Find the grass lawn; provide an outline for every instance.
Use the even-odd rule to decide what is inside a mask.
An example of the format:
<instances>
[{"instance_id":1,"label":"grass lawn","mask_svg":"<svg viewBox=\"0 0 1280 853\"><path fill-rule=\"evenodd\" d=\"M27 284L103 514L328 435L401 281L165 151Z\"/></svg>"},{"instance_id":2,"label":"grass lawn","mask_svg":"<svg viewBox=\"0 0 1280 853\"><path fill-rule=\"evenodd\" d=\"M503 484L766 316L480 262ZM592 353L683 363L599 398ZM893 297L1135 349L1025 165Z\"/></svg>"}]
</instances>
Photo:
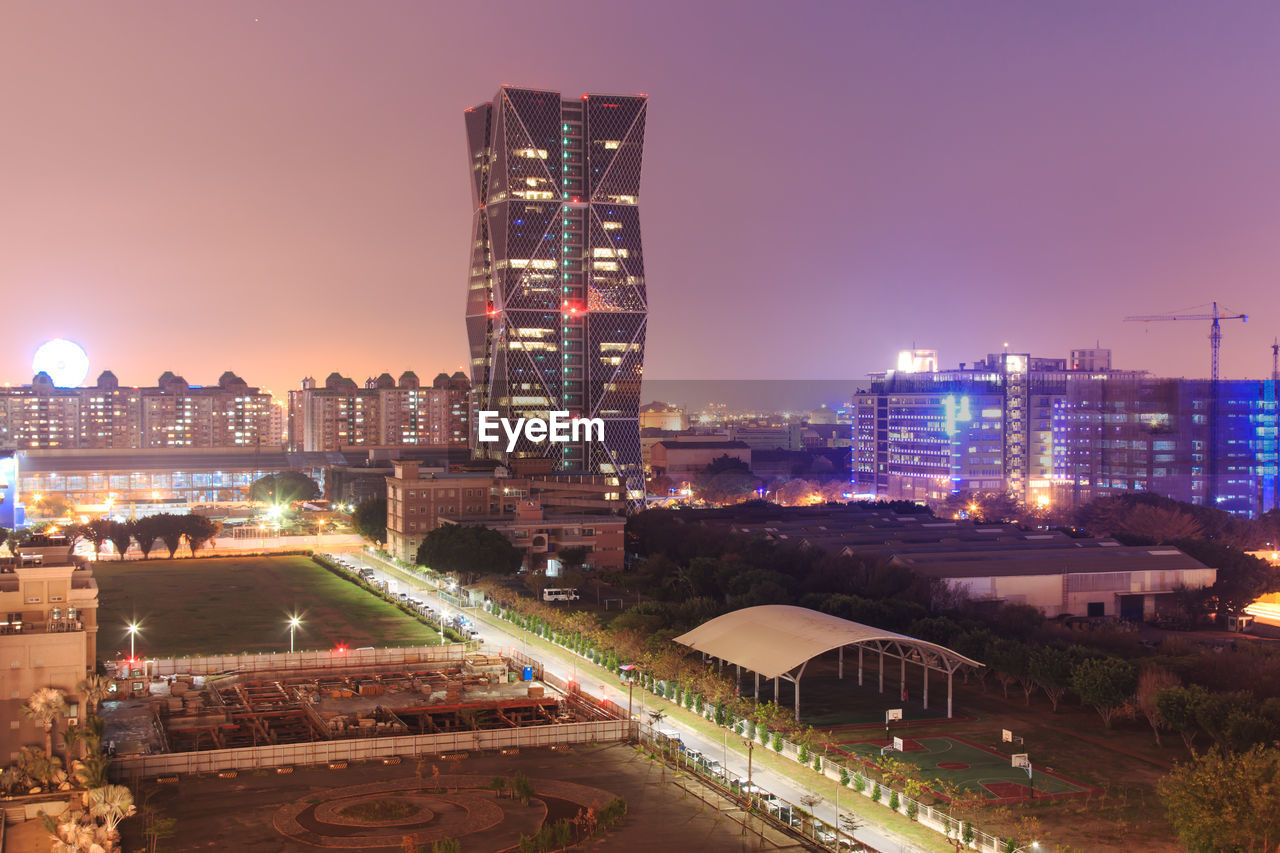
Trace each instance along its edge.
<instances>
[{"instance_id":1,"label":"grass lawn","mask_svg":"<svg viewBox=\"0 0 1280 853\"><path fill-rule=\"evenodd\" d=\"M139 655L158 657L289 650L288 614L297 612L303 620L295 635L296 650L329 649L341 642L353 647L426 645L438 642L438 634L384 601L302 556L158 560L94 563L94 575L100 588L98 650L101 659L111 659L130 645L123 626L135 616L142 625L135 644Z\"/></svg>"}]
</instances>

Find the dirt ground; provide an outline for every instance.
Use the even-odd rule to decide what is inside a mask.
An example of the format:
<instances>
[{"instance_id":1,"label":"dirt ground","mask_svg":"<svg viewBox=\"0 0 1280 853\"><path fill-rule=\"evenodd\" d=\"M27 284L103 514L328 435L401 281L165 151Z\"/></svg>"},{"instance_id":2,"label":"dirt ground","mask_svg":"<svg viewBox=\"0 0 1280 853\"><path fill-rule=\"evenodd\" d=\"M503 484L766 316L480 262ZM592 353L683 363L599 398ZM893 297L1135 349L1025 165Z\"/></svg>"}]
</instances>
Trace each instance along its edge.
<instances>
[{"instance_id":1,"label":"dirt ground","mask_svg":"<svg viewBox=\"0 0 1280 853\"><path fill-rule=\"evenodd\" d=\"M739 851L772 850L792 843L770 831L764 839L744 828L712 802L703 801L672 782L689 780L621 743L556 749L535 749L508 756L489 754L423 762L420 778L418 762L408 760L398 765L364 764L341 769L299 769L285 776L270 772L242 772L237 778L187 777L172 785L143 784L137 800L176 820L174 836L159 843L164 851L231 850L264 853L315 851L319 846L343 849L400 850L404 831L415 827L387 826L380 847L351 826L317 826L316 818L334 814L344 801L374 796L373 791L397 791L386 796L403 797L430 816L418 822L420 848L429 850L433 823L460 840L465 853L488 853L512 847L521 832L529 833L544 819L575 815L584 789L625 798L629 812L621 827L588 845L596 851L643 851L660 850ZM519 771L529 775L539 796L526 808L465 784L436 795L431 791L452 776L488 780L495 776L512 776ZM123 825L126 849L141 849L142 820L134 817ZM441 773L432 783L434 767Z\"/></svg>"}]
</instances>

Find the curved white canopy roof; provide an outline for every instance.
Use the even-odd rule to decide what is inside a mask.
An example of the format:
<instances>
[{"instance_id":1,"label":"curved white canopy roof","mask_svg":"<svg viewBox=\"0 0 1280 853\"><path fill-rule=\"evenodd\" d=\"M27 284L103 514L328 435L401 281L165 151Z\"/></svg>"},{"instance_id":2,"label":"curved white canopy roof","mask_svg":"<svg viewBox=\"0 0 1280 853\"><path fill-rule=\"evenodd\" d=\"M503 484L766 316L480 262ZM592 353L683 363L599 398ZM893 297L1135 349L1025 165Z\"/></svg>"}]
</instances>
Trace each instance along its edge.
<instances>
[{"instance_id":1,"label":"curved white canopy roof","mask_svg":"<svg viewBox=\"0 0 1280 853\"><path fill-rule=\"evenodd\" d=\"M763 605L734 611L711 620L676 638L676 642L770 678L777 678L792 671L814 657L846 645L862 645L917 660L924 665L950 673L965 665L977 667L984 665L942 646L805 608L785 605Z\"/></svg>"}]
</instances>

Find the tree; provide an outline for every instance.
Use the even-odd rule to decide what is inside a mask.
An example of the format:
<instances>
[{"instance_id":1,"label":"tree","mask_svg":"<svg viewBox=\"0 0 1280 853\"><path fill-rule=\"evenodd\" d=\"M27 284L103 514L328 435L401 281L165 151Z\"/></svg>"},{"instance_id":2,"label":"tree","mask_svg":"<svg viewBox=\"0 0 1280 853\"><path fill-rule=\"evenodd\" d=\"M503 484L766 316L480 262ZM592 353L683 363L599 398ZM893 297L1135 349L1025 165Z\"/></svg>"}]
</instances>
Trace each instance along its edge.
<instances>
[{"instance_id":1,"label":"tree","mask_svg":"<svg viewBox=\"0 0 1280 853\"><path fill-rule=\"evenodd\" d=\"M1244 753L1230 754L1214 749L1185 763L1176 764L1171 773L1159 782L1158 791L1169 820L1182 844L1192 853L1216 853L1220 851L1274 851L1280 839L1280 809L1275 808L1280 799L1280 749L1257 746Z\"/></svg>"},{"instance_id":2,"label":"tree","mask_svg":"<svg viewBox=\"0 0 1280 853\"><path fill-rule=\"evenodd\" d=\"M193 557L198 549L213 539L221 529L221 524L196 513L190 513L184 516L180 516L182 532L186 537Z\"/></svg>"},{"instance_id":3,"label":"tree","mask_svg":"<svg viewBox=\"0 0 1280 853\"><path fill-rule=\"evenodd\" d=\"M1179 680L1174 674L1158 666L1150 666L1143 669L1138 678L1135 698L1138 709L1152 727L1157 746L1160 746L1160 729L1172 727L1160 712L1158 697L1161 691L1179 685Z\"/></svg>"},{"instance_id":4,"label":"tree","mask_svg":"<svg viewBox=\"0 0 1280 853\"><path fill-rule=\"evenodd\" d=\"M61 690L49 687L43 687L36 690L28 699L22 710L25 716L44 728L45 736L45 757L52 757L52 734L55 722L66 715L68 708L65 695Z\"/></svg>"},{"instance_id":5,"label":"tree","mask_svg":"<svg viewBox=\"0 0 1280 853\"><path fill-rule=\"evenodd\" d=\"M942 506L947 518L962 515L981 523L1002 523L1015 521L1025 513L1025 509L1011 494L999 492L974 492L964 491L949 496Z\"/></svg>"},{"instance_id":6,"label":"tree","mask_svg":"<svg viewBox=\"0 0 1280 853\"><path fill-rule=\"evenodd\" d=\"M995 671L996 677L1002 685L1004 697L1007 699L1009 686L1017 681L1028 672L1028 648L1023 644L1016 641L1000 639L993 644L989 652L989 664ZM1029 694L1026 701L1029 705Z\"/></svg>"},{"instance_id":7,"label":"tree","mask_svg":"<svg viewBox=\"0 0 1280 853\"><path fill-rule=\"evenodd\" d=\"M1189 686L1168 686L1157 691L1155 697L1156 707L1161 719L1173 730L1179 733L1187 749L1194 753L1193 743L1200 730L1197 714L1198 708L1208 694L1203 687L1194 684Z\"/></svg>"},{"instance_id":8,"label":"tree","mask_svg":"<svg viewBox=\"0 0 1280 853\"><path fill-rule=\"evenodd\" d=\"M1218 570L1217 580L1209 589L1209 598L1218 613L1219 626L1225 624L1225 616L1242 612L1244 608L1263 595L1280 589L1280 574L1273 572L1271 566L1265 561L1223 544L1193 539L1181 539L1175 543L1180 549L1209 566Z\"/></svg>"},{"instance_id":9,"label":"tree","mask_svg":"<svg viewBox=\"0 0 1280 853\"><path fill-rule=\"evenodd\" d=\"M114 546L120 559L123 560L130 547L132 538L132 530L127 522L112 521L109 531L108 537Z\"/></svg>"},{"instance_id":10,"label":"tree","mask_svg":"<svg viewBox=\"0 0 1280 853\"><path fill-rule=\"evenodd\" d=\"M454 573L468 580L482 574L516 574L523 561L523 552L514 546L499 532L483 526L445 524L427 533L417 551L417 563L439 572Z\"/></svg>"},{"instance_id":11,"label":"tree","mask_svg":"<svg viewBox=\"0 0 1280 853\"><path fill-rule=\"evenodd\" d=\"M132 794L127 787L118 785L108 785L88 791L88 812L104 825L109 850L120 837L117 828L120 821L135 814L136 810Z\"/></svg>"},{"instance_id":12,"label":"tree","mask_svg":"<svg viewBox=\"0 0 1280 853\"><path fill-rule=\"evenodd\" d=\"M1032 649L1029 659L1028 668L1031 678L1045 693L1051 704L1051 708L1055 713L1062 697L1070 687L1074 660L1074 656L1066 650L1055 646L1041 645Z\"/></svg>"},{"instance_id":13,"label":"tree","mask_svg":"<svg viewBox=\"0 0 1280 853\"><path fill-rule=\"evenodd\" d=\"M159 520L159 516L142 516L128 523L134 538L137 542L144 559L148 559L155 542L160 537L164 522Z\"/></svg>"},{"instance_id":14,"label":"tree","mask_svg":"<svg viewBox=\"0 0 1280 853\"><path fill-rule=\"evenodd\" d=\"M161 513L150 517L156 527L158 538L163 542L169 553L169 559L173 558L180 544L185 531L185 522L182 516L166 513Z\"/></svg>"},{"instance_id":15,"label":"tree","mask_svg":"<svg viewBox=\"0 0 1280 853\"><path fill-rule=\"evenodd\" d=\"M566 547L557 550L557 557L560 561L562 565L562 570L567 573L575 574L582 568L586 561L589 552L583 547Z\"/></svg>"},{"instance_id":16,"label":"tree","mask_svg":"<svg viewBox=\"0 0 1280 853\"><path fill-rule=\"evenodd\" d=\"M352 515L352 524L357 533L370 541L379 542L387 542L387 501L385 495L364 500L357 505Z\"/></svg>"},{"instance_id":17,"label":"tree","mask_svg":"<svg viewBox=\"0 0 1280 853\"><path fill-rule=\"evenodd\" d=\"M94 548L95 560L99 554L104 543L110 539L113 525L117 523L107 518L94 518L81 527L82 535L92 543Z\"/></svg>"},{"instance_id":18,"label":"tree","mask_svg":"<svg viewBox=\"0 0 1280 853\"><path fill-rule=\"evenodd\" d=\"M298 471L287 470L271 475L266 475L250 484L249 500L283 504L320 499L322 493L316 482L310 477Z\"/></svg>"},{"instance_id":19,"label":"tree","mask_svg":"<svg viewBox=\"0 0 1280 853\"><path fill-rule=\"evenodd\" d=\"M1080 662L1072 670L1072 688L1086 704L1093 706L1103 720L1105 728L1109 728L1114 715L1131 697L1137 684L1133 666L1121 658L1107 657L1088 659Z\"/></svg>"},{"instance_id":20,"label":"tree","mask_svg":"<svg viewBox=\"0 0 1280 853\"><path fill-rule=\"evenodd\" d=\"M38 507L40 516L44 518L59 519L67 515L71 508L71 504L62 495L56 494L42 496L40 500L32 503L33 509Z\"/></svg>"},{"instance_id":21,"label":"tree","mask_svg":"<svg viewBox=\"0 0 1280 853\"><path fill-rule=\"evenodd\" d=\"M78 785L88 790L108 785L108 771L110 764L110 758L100 752L90 752L81 759L74 762L72 775Z\"/></svg>"},{"instance_id":22,"label":"tree","mask_svg":"<svg viewBox=\"0 0 1280 853\"><path fill-rule=\"evenodd\" d=\"M76 690L85 700L87 714L91 716L95 715L100 704L104 700L111 694L111 680L102 675L91 674L77 684Z\"/></svg>"},{"instance_id":23,"label":"tree","mask_svg":"<svg viewBox=\"0 0 1280 853\"><path fill-rule=\"evenodd\" d=\"M734 467L714 473L708 472L697 475L693 484L695 496L708 503L721 505L741 503L754 497L761 481L747 469Z\"/></svg>"}]
</instances>

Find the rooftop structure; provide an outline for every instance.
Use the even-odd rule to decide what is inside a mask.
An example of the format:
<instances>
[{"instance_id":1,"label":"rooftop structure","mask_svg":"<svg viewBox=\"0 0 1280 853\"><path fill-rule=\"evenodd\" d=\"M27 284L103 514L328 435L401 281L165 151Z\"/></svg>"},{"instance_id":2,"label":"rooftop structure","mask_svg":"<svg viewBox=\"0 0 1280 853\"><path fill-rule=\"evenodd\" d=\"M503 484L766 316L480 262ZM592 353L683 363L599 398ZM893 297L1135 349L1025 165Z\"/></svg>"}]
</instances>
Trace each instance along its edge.
<instances>
[{"instance_id":1,"label":"rooftop structure","mask_svg":"<svg viewBox=\"0 0 1280 853\"><path fill-rule=\"evenodd\" d=\"M952 679L955 672L966 666L975 668L983 665L943 646L804 608L785 605L764 605L736 610L711 620L676 638L675 642L755 673L757 698L760 676L775 679L775 702L777 698L777 679L785 679L794 685L795 715L800 716L800 680L809 661L827 652L839 649L840 663L839 675L843 679L843 657L846 646L858 650L858 684L863 682L863 650L874 651L879 657L880 693L883 689L884 657L899 659L904 674L907 661L919 664L925 671L923 698L924 709L928 708L928 669L944 672L947 677L947 717L952 716Z\"/></svg>"}]
</instances>

